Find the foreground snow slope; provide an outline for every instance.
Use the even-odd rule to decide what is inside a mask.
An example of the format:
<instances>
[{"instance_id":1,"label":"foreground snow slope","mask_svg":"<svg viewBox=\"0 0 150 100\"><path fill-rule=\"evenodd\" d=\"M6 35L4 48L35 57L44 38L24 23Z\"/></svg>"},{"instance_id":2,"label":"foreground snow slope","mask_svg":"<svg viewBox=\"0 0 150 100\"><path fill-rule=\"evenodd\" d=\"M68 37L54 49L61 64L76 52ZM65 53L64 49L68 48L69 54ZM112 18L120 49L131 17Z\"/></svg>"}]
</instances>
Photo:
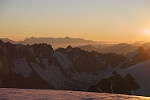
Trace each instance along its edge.
<instances>
[{"instance_id":1,"label":"foreground snow slope","mask_svg":"<svg viewBox=\"0 0 150 100\"><path fill-rule=\"evenodd\" d=\"M124 99L129 100L149 100L150 98L150 97L135 96L129 95L114 94L100 93L83 92L77 91L67 91L51 90L42 90L26 89L20 89L4 88L0 88L0 99L5 100L11 99L12 100L42 100L40 99L45 100L45 99L56 100L126 100Z\"/></svg>"}]
</instances>

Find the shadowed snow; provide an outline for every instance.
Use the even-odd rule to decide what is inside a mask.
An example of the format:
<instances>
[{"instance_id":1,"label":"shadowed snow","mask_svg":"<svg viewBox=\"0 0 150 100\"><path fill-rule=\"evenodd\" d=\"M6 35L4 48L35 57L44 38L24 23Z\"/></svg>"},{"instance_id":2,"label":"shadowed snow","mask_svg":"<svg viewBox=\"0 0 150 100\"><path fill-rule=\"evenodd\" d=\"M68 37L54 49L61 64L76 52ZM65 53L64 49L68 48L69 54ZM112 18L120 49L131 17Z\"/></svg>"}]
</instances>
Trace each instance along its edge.
<instances>
[{"instance_id":1,"label":"shadowed snow","mask_svg":"<svg viewBox=\"0 0 150 100\"><path fill-rule=\"evenodd\" d=\"M17 59L15 62L15 68L12 68L12 71L18 74L20 73L21 74L26 78L29 77L29 76L32 71L32 70L29 66L26 60L26 58L19 58L21 59Z\"/></svg>"},{"instance_id":2,"label":"shadowed snow","mask_svg":"<svg viewBox=\"0 0 150 100\"><path fill-rule=\"evenodd\" d=\"M140 86L140 88L131 94L140 95L148 95L146 96L150 95L150 85L149 87L150 83L150 76L149 78L150 72L150 60L143 62L133 66L129 68L120 70L120 68L117 72L124 76L128 73L130 73L135 79Z\"/></svg>"}]
</instances>

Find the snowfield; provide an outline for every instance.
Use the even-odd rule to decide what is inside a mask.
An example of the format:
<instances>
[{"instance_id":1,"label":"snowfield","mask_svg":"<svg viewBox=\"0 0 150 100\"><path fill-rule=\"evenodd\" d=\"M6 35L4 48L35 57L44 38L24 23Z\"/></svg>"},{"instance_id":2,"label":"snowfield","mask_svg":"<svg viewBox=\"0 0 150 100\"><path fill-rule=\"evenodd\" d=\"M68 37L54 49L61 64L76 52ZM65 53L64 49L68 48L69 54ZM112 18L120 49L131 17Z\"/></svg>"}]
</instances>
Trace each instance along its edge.
<instances>
[{"instance_id":1,"label":"snowfield","mask_svg":"<svg viewBox=\"0 0 150 100\"><path fill-rule=\"evenodd\" d=\"M0 100L11 100L9 99L14 100L42 100L40 99L45 100L150 100L150 97L135 96L131 95L114 94L102 93L83 92L77 91L71 91L49 90L43 90L27 89L21 89L5 88L0 88Z\"/></svg>"},{"instance_id":2,"label":"snowfield","mask_svg":"<svg viewBox=\"0 0 150 100\"><path fill-rule=\"evenodd\" d=\"M149 78L150 72L150 60L143 62L133 66L129 68L120 70L120 68L118 71L116 70L118 73L124 76L128 73L130 73L135 79L140 86L140 88L136 91L135 91L131 93L135 95L140 95L149 96L150 94L150 76Z\"/></svg>"}]
</instances>

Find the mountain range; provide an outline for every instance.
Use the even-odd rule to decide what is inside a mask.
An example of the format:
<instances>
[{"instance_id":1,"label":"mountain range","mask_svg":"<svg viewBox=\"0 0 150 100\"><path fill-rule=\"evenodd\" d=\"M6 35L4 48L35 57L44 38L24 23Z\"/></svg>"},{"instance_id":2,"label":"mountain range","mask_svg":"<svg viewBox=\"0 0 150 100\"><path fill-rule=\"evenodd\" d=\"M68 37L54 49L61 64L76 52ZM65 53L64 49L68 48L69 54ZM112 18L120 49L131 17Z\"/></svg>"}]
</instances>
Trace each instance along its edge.
<instances>
[{"instance_id":1,"label":"mountain range","mask_svg":"<svg viewBox=\"0 0 150 100\"><path fill-rule=\"evenodd\" d=\"M150 49L150 42L146 42L142 43L138 42L136 42L131 44L127 43L123 43L109 44L108 43L102 44L88 45L77 46L79 47L79 48L84 50L91 51L96 51L100 53L111 53L124 54L125 55L129 53L130 52L134 52L135 51L140 47L142 47L147 50Z\"/></svg>"},{"instance_id":2,"label":"mountain range","mask_svg":"<svg viewBox=\"0 0 150 100\"><path fill-rule=\"evenodd\" d=\"M99 42L91 40L87 40L80 38L71 38L67 36L68 37L62 38L41 38L43 37L39 38L34 37L26 38L25 40L21 41L16 41L18 42L9 39L7 38L2 38L0 39L4 41L5 42L9 42L13 44L23 44L25 45L30 44L28 45L43 43L49 44L53 46L53 49L56 49L60 47L61 48L65 48L70 45L73 47L78 47L83 50L90 51L88 52L95 51L101 53L113 53L122 54L126 55L127 53L136 51L139 47L142 47L147 50L150 49L150 42L145 42L141 41L132 43L117 43L103 42Z\"/></svg>"},{"instance_id":3,"label":"mountain range","mask_svg":"<svg viewBox=\"0 0 150 100\"><path fill-rule=\"evenodd\" d=\"M38 38L34 37L26 38L25 40L16 42L16 41L11 40L7 38L1 38L1 40L3 40L5 42L9 42L14 44L18 44L18 43L26 45L29 44L31 45L37 43L37 44L42 43L50 44L53 45L53 48L56 49L60 47L67 47L68 45L75 46L73 47L77 46L90 44L94 44L98 42L91 40L87 40L80 38L73 38L66 36L68 37L60 38L47 38L49 37L45 38L44 37Z\"/></svg>"},{"instance_id":4,"label":"mountain range","mask_svg":"<svg viewBox=\"0 0 150 100\"><path fill-rule=\"evenodd\" d=\"M88 91L92 90L94 92L99 92L120 93L127 94L142 95L146 96L150 95L149 88L150 83L148 74L150 70L149 70L150 50L145 50L142 46L133 52L128 53L127 55L112 53L99 53L95 51L88 52L90 51L83 50L77 47L67 46L69 47L63 48L53 49L50 44L42 43L29 45L29 44L25 45L21 44L13 44L9 42L4 42L0 39L0 88L15 88L38 89L46 89L69 90L73 90ZM101 86L105 86L106 84L113 88L109 88L110 91L108 91L108 88L101 88ZM118 85L116 79L120 79L122 84ZM121 87L123 89L125 88L128 87L128 90L118 91Z\"/></svg>"}]
</instances>

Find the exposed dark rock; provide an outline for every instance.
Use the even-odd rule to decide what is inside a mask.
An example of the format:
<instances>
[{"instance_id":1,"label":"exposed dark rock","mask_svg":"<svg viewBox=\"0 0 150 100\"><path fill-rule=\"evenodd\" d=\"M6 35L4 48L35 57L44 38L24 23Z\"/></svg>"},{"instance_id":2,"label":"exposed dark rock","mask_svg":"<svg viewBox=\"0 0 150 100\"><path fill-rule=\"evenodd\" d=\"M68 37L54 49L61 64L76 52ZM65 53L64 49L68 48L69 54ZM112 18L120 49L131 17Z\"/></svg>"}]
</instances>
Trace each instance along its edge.
<instances>
[{"instance_id":1,"label":"exposed dark rock","mask_svg":"<svg viewBox=\"0 0 150 100\"><path fill-rule=\"evenodd\" d=\"M135 81L134 77L133 77L129 74L128 74L124 77L123 77L119 74L118 74L115 72L113 72L113 76L111 76L107 78L102 79L99 83L96 84L89 87L88 91L97 92L113 93L122 94L131 94L132 89L134 91L135 91L139 88L139 84Z\"/></svg>"}]
</instances>

